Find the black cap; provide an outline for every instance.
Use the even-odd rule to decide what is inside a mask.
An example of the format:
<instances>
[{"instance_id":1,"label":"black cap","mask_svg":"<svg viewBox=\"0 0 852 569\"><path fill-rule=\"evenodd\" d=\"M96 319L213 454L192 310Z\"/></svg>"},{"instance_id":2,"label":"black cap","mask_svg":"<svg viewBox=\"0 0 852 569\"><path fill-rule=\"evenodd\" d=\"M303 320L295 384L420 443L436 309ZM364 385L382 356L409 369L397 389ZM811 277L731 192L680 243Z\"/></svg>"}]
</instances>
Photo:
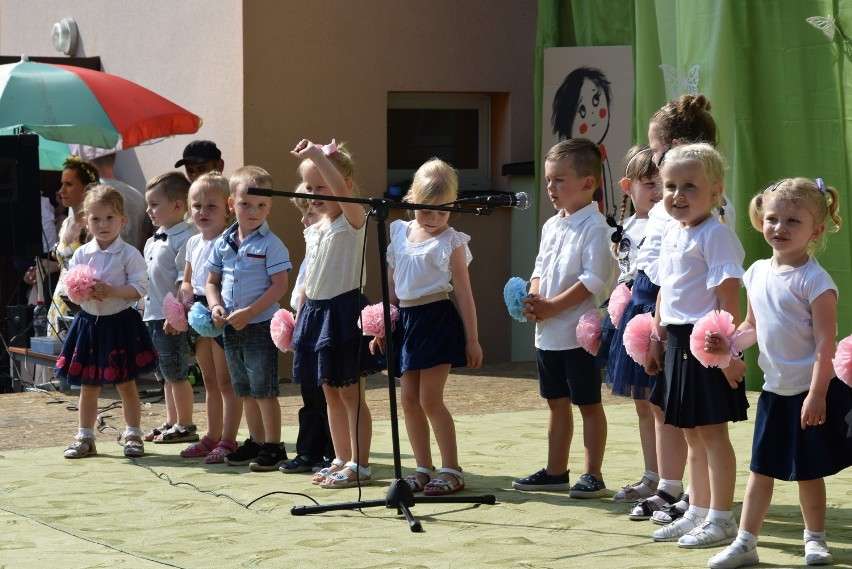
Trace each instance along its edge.
<instances>
[{"instance_id":1,"label":"black cap","mask_svg":"<svg viewBox=\"0 0 852 569\"><path fill-rule=\"evenodd\" d=\"M196 140L189 143L185 148L183 152L183 158L174 164L176 169L189 162L198 164L210 161L217 161L221 159L221 152L214 142L206 140Z\"/></svg>"}]
</instances>

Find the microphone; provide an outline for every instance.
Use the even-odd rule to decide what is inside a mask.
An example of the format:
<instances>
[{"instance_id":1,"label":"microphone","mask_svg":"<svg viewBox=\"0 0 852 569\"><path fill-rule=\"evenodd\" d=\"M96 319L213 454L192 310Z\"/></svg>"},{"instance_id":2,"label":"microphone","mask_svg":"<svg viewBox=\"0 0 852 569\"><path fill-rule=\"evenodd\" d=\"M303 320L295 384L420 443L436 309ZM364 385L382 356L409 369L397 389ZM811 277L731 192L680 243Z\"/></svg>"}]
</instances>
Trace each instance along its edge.
<instances>
[{"instance_id":1,"label":"microphone","mask_svg":"<svg viewBox=\"0 0 852 569\"><path fill-rule=\"evenodd\" d=\"M469 198L461 198L454 203L463 204L470 204L481 205L489 207L510 207L522 210L528 209L531 204L530 196L525 192L520 192L513 194L505 193L486 196L480 196Z\"/></svg>"}]
</instances>

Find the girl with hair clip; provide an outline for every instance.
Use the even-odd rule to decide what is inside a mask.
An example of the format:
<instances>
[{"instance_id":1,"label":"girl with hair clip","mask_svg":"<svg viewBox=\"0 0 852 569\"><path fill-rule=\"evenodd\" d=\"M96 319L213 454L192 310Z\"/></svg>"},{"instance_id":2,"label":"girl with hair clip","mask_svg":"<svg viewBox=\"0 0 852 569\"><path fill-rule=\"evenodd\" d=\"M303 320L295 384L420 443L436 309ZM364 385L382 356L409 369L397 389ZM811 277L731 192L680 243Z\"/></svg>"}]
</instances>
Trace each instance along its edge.
<instances>
[{"instance_id":1,"label":"girl with hair clip","mask_svg":"<svg viewBox=\"0 0 852 569\"><path fill-rule=\"evenodd\" d=\"M655 441L654 415L648 396L655 378L645 373L645 369L628 356L623 341L626 325L634 316L654 311L658 289L637 267L637 256L644 237L649 212L653 206L661 200L661 187L658 170L650 147L637 145L631 148L625 156L621 184L624 194L620 210L620 218L613 238L612 250L620 269L618 283L632 290L631 298L626 305L610 344L606 374L607 385L611 387L613 395L633 398L638 418L640 440L644 460L645 472L639 482L625 486L612 498L617 502L631 503L652 496L657 489L659 481ZM624 219L628 209L628 201L632 206L634 214Z\"/></svg>"},{"instance_id":2,"label":"girl with hair clip","mask_svg":"<svg viewBox=\"0 0 852 569\"><path fill-rule=\"evenodd\" d=\"M88 293L69 330L56 365L55 376L81 387L79 402L79 430L74 442L65 449L64 456L70 459L97 455L94 431L98 410L98 398L102 385L115 385L121 398L126 427L124 434L124 455L128 457L142 456L144 449L140 427L141 407L135 380L139 375L154 370L158 357L148 332L133 304L147 292L148 284L147 266L141 252L121 239L120 232L126 220L121 194L111 186L97 185L88 190L83 203L85 221L93 239L76 250L69 264L71 271L77 266L87 266L93 274L94 281L87 286Z\"/></svg>"},{"instance_id":3,"label":"girl with hair clip","mask_svg":"<svg viewBox=\"0 0 852 569\"><path fill-rule=\"evenodd\" d=\"M99 182L99 176L97 170L76 156L69 156L64 164L61 179L61 186L57 193L57 200L69 210L68 215L62 223L58 232L58 242L54 250L53 257L60 267L60 273L48 313L48 335L64 338L67 325L61 322L72 311L66 303L66 295L64 281L70 261L74 253L89 237L86 226L83 209L83 202L87 188Z\"/></svg>"},{"instance_id":4,"label":"girl with hair clip","mask_svg":"<svg viewBox=\"0 0 852 569\"><path fill-rule=\"evenodd\" d=\"M712 331L707 333L704 351L741 357L741 350L756 342L760 351L758 361L765 377L757 409L750 470L736 542L709 560L709 568L735 568L759 563L756 545L761 528L771 503L775 479L798 482L800 505L804 523L804 548L806 565L824 565L832 562L825 535L826 491L824 479L852 465L852 439L847 438L846 418L852 407L851 389L835 377L831 361L835 353L837 286L812 255L824 245L827 221L831 220L833 232L840 229L838 192L819 179L795 178L778 181L752 199L749 210L751 222L773 249L772 258L756 261L743 275L749 303L745 319L730 339Z\"/></svg>"},{"instance_id":5,"label":"girl with hair clip","mask_svg":"<svg viewBox=\"0 0 852 569\"><path fill-rule=\"evenodd\" d=\"M655 333L647 355L646 370L650 376L664 371L663 389L654 389L655 403L663 410L666 424L682 429L687 444L690 485L690 506L683 516L653 534L656 541L675 541L681 548L707 548L731 543L736 535L736 524L733 517L733 498L736 475L736 457L728 435L728 422L745 420L748 406L743 379L745 367L741 360L734 360L724 369L703 366L690 351L690 335L696 322L711 311L723 310L732 316L736 325L740 322L739 290L744 252L735 232L712 217L712 210L718 207L722 194L725 167L721 155L709 144L691 144L676 147L669 151L661 170L663 182L663 203L672 220L665 227L657 261L660 286L655 313Z\"/></svg>"},{"instance_id":6,"label":"girl with hair clip","mask_svg":"<svg viewBox=\"0 0 852 569\"><path fill-rule=\"evenodd\" d=\"M366 214L360 203L327 201L319 197L309 197L311 206L322 219L305 230L307 267L292 342L294 353L293 373L295 383L307 382L322 386L327 402L329 427L336 456L330 466L319 471L311 480L323 488L336 489L369 483L372 479L369 456L372 433L372 418L365 399L365 376L380 370L358 326L360 311L369 304L361 289L365 281L362 257L366 228ZM353 178L353 162L347 148L334 142L324 147L302 139L290 154L302 160L298 171L308 193L341 197L353 197L357 190Z\"/></svg>"},{"instance_id":7,"label":"girl with hair clip","mask_svg":"<svg viewBox=\"0 0 852 569\"><path fill-rule=\"evenodd\" d=\"M444 391L451 367L480 368L482 361L482 350L478 341L476 310L467 269L472 257L468 247L469 236L448 226L450 211L415 210L413 221L394 221L390 226L391 240L387 255L392 302L400 306L399 325L394 335L395 377L401 377L401 396L407 431L417 465L413 474L405 478L413 492L423 492L427 495L448 495L465 488L464 476L458 461L457 442L453 418L444 401ZM436 205L446 204L457 200L458 175L450 165L434 157L422 165L415 174L405 200L413 204ZM430 423L440 451L442 466L435 477L429 438ZM384 337L371 341L371 349L384 351ZM452 290L460 309L447 297Z\"/></svg>"},{"instance_id":8,"label":"girl with hair clip","mask_svg":"<svg viewBox=\"0 0 852 569\"><path fill-rule=\"evenodd\" d=\"M227 364L222 336L207 337L190 330L195 355L205 381L205 408L207 416L207 433L199 440L180 452L181 456L187 458L204 458L207 464L223 464L226 456L239 448L236 440L242 413L242 402L235 394ZM229 181L218 172L214 171L200 175L190 186L188 194L189 210L192 222L199 232L188 239L186 245L186 262L180 292L182 303L187 309L197 301L207 308L206 284L209 271L207 263L216 240L232 222L232 215L228 205L230 194Z\"/></svg>"}]
</instances>

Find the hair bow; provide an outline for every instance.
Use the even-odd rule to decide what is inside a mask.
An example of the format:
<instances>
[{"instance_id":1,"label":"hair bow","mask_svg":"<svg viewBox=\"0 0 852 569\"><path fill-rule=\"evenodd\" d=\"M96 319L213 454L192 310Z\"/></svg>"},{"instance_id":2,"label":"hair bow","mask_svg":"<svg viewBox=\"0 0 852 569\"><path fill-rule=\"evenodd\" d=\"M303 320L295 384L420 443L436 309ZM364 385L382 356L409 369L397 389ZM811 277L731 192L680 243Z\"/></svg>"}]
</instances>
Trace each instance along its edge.
<instances>
[{"instance_id":1,"label":"hair bow","mask_svg":"<svg viewBox=\"0 0 852 569\"><path fill-rule=\"evenodd\" d=\"M317 145L323 152L326 156L330 156L330 155L335 153L338 149L335 138L330 143L326 145L322 145L318 144Z\"/></svg>"}]
</instances>

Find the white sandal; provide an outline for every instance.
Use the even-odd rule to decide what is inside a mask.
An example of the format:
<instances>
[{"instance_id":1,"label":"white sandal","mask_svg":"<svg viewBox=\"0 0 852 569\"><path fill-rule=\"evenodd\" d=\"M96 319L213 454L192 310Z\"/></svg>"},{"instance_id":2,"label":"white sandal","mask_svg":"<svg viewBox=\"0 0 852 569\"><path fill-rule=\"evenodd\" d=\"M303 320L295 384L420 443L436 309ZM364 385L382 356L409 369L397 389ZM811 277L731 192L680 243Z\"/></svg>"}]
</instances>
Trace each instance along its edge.
<instances>
[{"instance_id":1,"label":"white sandal","mask_svg":"<svg viewBox=\"0 0 852 569\"><path fill-rule=\"evenodd\" d=\"M370 468L361 466L354 462L350 461L345 464L343 469L329 474L319 485L321 488L330 489L334 489L347 488L355 486L367 484L372 481L372 473ZM355 473L355 477L350 479L344 471L349 470Z\"/></svg>"},{"instance_id":2,"label":"white sandal","mask_svg":"<svg viewBox=\"0 0 852 569\"><path fill-rule=\"evenodd\" d=\"M452 482L439 478L434 478L424 487L424 494L427 496L439 496L448 495L463 490L465 487L464 475L460 469L459 471L449 468L444 467L437 472L440 474L449 474L457 480L455 486Z\"/></svg>"},{"instance_id":3,"label":"white sandal","mask_svg":"<svg viewBox=\"0 0 852 569\"><path fill-rule=\"evenodd\" d=\"M331 465L318 471L312 478L312 484L317 485L321 484L326 478L344 468L346 464L343 460L336 458L331 461Z\"/></svg>"},{"instance_id":4,"label":"white sandal","mask_svg":"<svg viewBox=\"0 0 852 569\"><path fill-rule=\"evenodd\" d=\"M408 476L404 479L409 485L413 493L417 493L423 491L427 484L431 482L435 471L434 467L431 469L421 466L417 466L414 471L414 474ZM418 475L426 476L428 479L426 483L421 483L420 479Z\"/></svg>"}]
</instances>

